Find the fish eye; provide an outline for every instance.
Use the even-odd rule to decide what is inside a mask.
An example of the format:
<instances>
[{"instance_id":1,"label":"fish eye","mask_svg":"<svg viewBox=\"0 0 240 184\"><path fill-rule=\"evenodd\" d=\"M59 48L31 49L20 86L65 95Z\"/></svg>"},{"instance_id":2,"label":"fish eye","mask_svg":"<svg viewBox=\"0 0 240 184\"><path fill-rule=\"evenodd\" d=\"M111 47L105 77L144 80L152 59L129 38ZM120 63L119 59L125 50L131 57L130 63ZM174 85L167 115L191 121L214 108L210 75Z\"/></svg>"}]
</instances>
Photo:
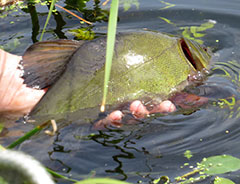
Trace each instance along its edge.
<instances>
[{"instance_id":1,"label":"fish eye","mask_svg":"<svg viewBox=\"0 0 240 184\"><path fill-rule=\"evenodd\" d=\"M201 45L201 48L206 52L208 52L208 49L205 45Z\"/></svg>"},{"instance_id":2,"label":"fish eye","mask_svg":"<svg viewBox=\"0 0 240 184\"><path fill-rule=\"evenodd\" d=\"M195 61L188 46L187 45L187 44L184 39L181 39L180 42L182 50L185 56L195 69L197 70L197 66Z\"/></svg>"}]
</instances>

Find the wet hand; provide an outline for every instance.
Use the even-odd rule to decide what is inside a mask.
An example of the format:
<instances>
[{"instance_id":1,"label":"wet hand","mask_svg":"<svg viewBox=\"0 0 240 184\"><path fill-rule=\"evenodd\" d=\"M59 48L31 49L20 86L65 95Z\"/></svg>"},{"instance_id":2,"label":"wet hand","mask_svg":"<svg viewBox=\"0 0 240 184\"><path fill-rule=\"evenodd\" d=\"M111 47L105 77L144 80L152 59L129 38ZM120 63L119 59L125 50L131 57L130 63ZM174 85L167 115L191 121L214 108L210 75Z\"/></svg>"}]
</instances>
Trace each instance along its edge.
<instances>
[{"instance_id":1,"label":"wet hand","mask_svg":"<svg viewBox=\"0 0 240 184\"><path fill-rule=\"evenodd\" d=\"M22 71L18 69L18 65L21 59L21 56L14 55L6 52L0 49L0 105L0 114L4 116L21 116L26 114L29 113L36 104L42 97L45 93L46 90L39 90L27 87L24 83L23 85L23 80L20 76Z\"/></svg>"},{"instance_id":2,"label":"wet hand","mask_svg":"<svg viewBox=\"0 0 240 184\"><path fill-rule=\"evenodd\" d=\"M159 104L153 104L150 110L141 102L142 101L136 100L131 103L129 108L130 112L130 113L133 117L133 118L130 122L132 123L135 118L136 122L135 120L136 123L138 119L146 118L145 117L151 114L158 113L167 114L176 111L176 107L171 101L167 100L164 101ZM120 128L123 124L122 120L126 114L122 111L118 110L115 110L105 117L105 118L98 121L94 124L94 128L97 129L102 129L110 126Z\"/></svg>"}]
</instances>

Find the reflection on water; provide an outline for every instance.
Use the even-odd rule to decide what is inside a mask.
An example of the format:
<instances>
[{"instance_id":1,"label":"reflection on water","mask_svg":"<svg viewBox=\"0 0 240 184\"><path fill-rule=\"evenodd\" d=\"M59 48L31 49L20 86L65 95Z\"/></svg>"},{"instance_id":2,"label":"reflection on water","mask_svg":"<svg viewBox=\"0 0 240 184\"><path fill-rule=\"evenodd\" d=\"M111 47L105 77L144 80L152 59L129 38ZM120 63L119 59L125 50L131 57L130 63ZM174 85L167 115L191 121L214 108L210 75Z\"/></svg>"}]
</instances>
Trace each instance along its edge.
<instances>
[{"instance_id":1,"label":"reflection on water","mask_svg":"<svg viewBox=\"0 0 240 184\"><path fill-rule=\"evenodd\" d=\"M82 125L78 120L60 129L59 133L53 137L48 137L41 133L21 145L20 149L33 155L47 166L60 173L77 179L81 179L90 175L105 176L126 180L132 182L142 181L148 183L159 176L167 175L172 179L189 171L188 167L180 168L186 161L193 165L204 157L221 154L230 154L240 158L240 137L239 114L240 95L239 90L240 54L239 50L240 38L239 10L240 6L236 0L224 1L210 1L205 0L195 1L186 0L174 1L163 1L174 5L166 8L166 4L159 1L151 0L147 1L141 0L138 11L134 5L128 12L120 11L119 20L119 31L131 31L145 28L179 35L183 33L182 27L191 29L191 26L199 27L210 20L215 21L214 26L201 32L201 37L196 37L213 50L215 56L212 68L212 72L204 84L196 88L187 90L197 94L209 97L211 102L204 107L193 112L177 112L169 116L156 115L149 118L137 125L127 125L122 128L104 131L97 131L92 129L91 125ZM7 34L0 33L0 43L4 44L7 40L18 38L21 42L16 53L21 53L31 41L36 41L39 30L38 23L32 28L29 17L25 14L19 17L19 21L12 25L0 22L1 31ZM47 32L45 39L64 38L74 38L66 31L66 27L77 28L79 22L68 18L64 12L58 18L54 17L57 23L58 31ZM106 32L106 23L96 23L93 30L100 34ZM187 150L192 150L193 156L189 161L182 154ZM43 13L39 13L39 26L43 23L46 17ZM227 176L238 184L239 180L235 173ZM55 29L55 21L50 22L49 30ZM8 21L14 20L11 16L4 19ZM35 12L34 7L30 7L29 11ZM25 26L25 20L30 26ZM36 31L31 35L32 29ZM16 32L17 26L20 31ZM164 20L170 20L170 23Z\"/></svg>"}]
</instances>

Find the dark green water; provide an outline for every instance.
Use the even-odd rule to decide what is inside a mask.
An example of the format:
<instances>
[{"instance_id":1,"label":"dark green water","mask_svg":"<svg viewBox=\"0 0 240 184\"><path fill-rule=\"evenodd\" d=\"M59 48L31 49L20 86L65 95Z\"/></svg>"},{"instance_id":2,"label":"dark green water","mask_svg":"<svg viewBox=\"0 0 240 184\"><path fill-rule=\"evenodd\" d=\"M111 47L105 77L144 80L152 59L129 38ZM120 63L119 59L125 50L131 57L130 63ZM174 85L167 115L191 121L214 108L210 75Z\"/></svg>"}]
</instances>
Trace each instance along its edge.
<instances>
[{"instance_id":1,"label":"dark green water","mask_svg":"<svg viewBox=\"0 0 240 184\"><path fill-rule=\"evenodd\" d=\"M240 120L239 103L240 95L239 90L240 54L240 26L239 22L240 14L240 3L236 0L201 0L197 1L187 0L172 0L164 1L174 5L168 9L163 1L153 0L140 0L139 10L134 6L125 13L121 7L119 15L118 31L133 31L145 28L177 35L182 35L183 31L188 32L189 37L202 40L204 44L213 50L214 58L212 73L203 85L191 90L196 93L210 98L211 103L193 113L184 115L179 112L166 116L154 116L137 125L129 125L119 129L104 131L93 131L89 125L79 125L77 120L61 129L55 137L49 137L41 133L19 147L19 149L32 155L48 167L60 173L75 179L82 179L92 174L98 177L110 177L124 180L135 183L139 180L146 184L163 175L168 175L172 179L191 170L187 167L179 168L186 162L190 162L190 165L194 165L205 157L222 154L229 154L240 158ZM20 10L10 14L5 18L0 20L0 44L13 43L20 43L10 52L21 55L25 48L37 40L47 15L47 8L38 5L37 9L38 21L40 26L39 31L36 22L33 27L30 15ZM68 28L76 28L80 27L78 20L70 16L61 10L61 15L51 19L47 32L44 36L44 40L60 38L75 38L68 32ZM199 39L190 32L190 26L200 26L205 23L210 23L213 27L196 33L204 34ZM98 34L105 33L107 24L103 22L98 22L94 24L93 30ZM235 172L224 176L232 179L236 183L240 183L239 172ZM183 154L188 149L194 154L190 161L185 158ZM170 20L171 24L164 21L161 17ZM211 183L208 180L201 183ZM10 24L11 20L15 22ZM57 182L64 183L64 181Z\"/></svg>"}]
</instances>

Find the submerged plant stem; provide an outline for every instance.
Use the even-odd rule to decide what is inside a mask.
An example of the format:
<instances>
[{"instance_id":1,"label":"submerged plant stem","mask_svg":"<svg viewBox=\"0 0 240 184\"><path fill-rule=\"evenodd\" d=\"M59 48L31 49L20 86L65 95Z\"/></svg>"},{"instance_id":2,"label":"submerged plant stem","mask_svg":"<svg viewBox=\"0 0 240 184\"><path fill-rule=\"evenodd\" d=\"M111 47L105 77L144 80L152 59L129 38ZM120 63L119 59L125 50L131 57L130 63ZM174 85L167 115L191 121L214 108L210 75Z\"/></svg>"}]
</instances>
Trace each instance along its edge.
<instances>
[{"instance_id":1,"label":"submerged plant stem","mask_svg":"<svg viewBox=\"0 0 240 184\"><path fill-rule=\"evenodd\" d=\"M180 179L175 180L178 182L193 175L200 172L202 170L200 169L196 169L192 171L187 173L180 177L178 178Z\"/></svg>"},{"instance_id":2,"label":"submerged plant stem","mask_svg":"<svg viewBox=\"0 0 240 184\"><path fill-rule=\"evenodd\" d=\"M52 1L49 12L48 13L47 19L44 26L43 30L40 37L39 41L42 41L43 36L45 32L47 25L49 21L54 7L56 0L52 0Z\"/></svg>"}]
</instances>

